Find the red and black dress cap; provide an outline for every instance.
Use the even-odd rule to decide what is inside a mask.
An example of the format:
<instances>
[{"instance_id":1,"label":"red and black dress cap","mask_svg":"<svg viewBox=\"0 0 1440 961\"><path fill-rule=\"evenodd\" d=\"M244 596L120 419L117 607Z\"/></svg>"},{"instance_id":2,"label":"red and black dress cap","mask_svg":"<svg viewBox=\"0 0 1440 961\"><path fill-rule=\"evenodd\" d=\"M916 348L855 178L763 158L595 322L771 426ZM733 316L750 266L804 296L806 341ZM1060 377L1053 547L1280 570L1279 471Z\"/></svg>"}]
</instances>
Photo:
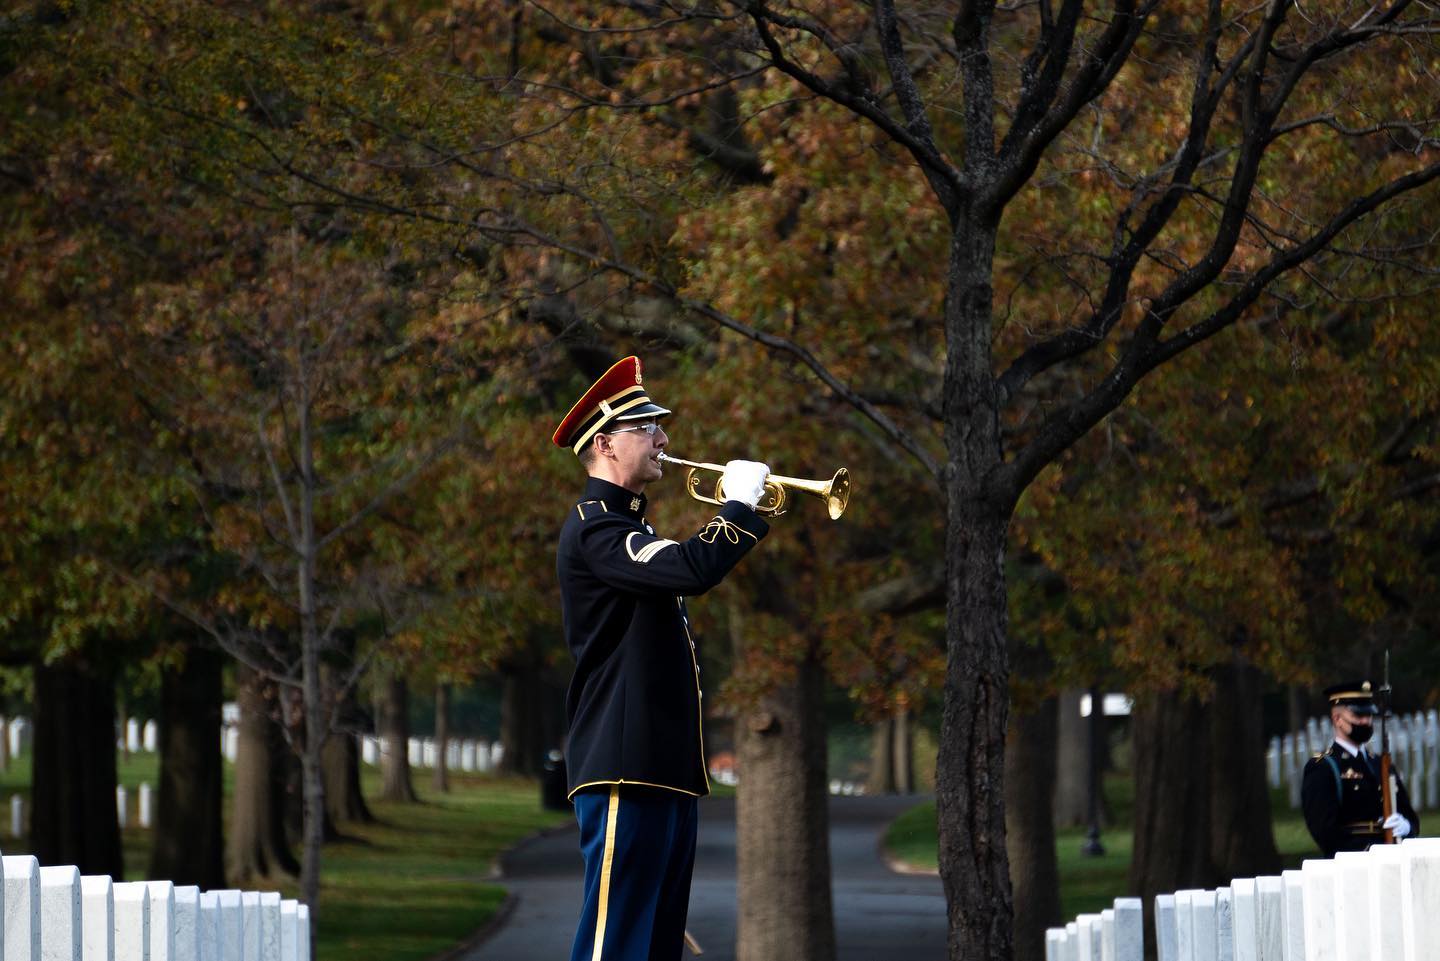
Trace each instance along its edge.
<instances>
[{"instance_id":1,"label":"red and black dress cap","mask_svg":"<svg viewBox=\"0 0 1440 961\"><path fill-rule=\"evenodd\" d=\"M569 447L578 455L597 433L614 423L669 415L671 411L654 403L643 388L641 362L637 356L629 356L617 362L591 386L561 421L552 438L556 446Z\"/></svg>"}]
</instances>

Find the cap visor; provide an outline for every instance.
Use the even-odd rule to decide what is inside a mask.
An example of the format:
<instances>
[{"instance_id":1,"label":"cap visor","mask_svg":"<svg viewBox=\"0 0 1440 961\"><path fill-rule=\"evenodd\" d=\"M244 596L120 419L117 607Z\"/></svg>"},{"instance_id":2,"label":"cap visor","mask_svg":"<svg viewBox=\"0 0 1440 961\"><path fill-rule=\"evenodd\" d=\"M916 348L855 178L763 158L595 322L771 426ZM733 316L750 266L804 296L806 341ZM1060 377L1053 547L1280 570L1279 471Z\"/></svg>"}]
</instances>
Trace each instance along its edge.
<instances>
[{"instance_id":1,"label":"cap visor","mask_svg":"<svg viewBox=\"0 0 1440 961\"><path fill-rule=\"evenodd\" d=\"M668 415L673 412L653 403L647 402L627 411L621 416L615 417L612 421L623 421L636 420Z\"/></svg>"}]
</instances>

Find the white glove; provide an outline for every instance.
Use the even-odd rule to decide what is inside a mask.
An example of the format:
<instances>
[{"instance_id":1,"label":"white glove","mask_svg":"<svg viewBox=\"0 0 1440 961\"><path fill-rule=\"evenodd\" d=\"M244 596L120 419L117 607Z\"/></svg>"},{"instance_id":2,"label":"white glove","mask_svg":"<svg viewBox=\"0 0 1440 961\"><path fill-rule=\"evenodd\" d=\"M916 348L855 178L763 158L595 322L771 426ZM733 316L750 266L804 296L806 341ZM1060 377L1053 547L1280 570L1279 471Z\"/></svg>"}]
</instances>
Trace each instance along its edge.
<instances>
[{"instance_id":1,"label":"white glove","mask_svg":"<svg viewBox=\"0 0 1440 961\"><path fill-rule=\"evenodd\" d=\"M1391 831L1397 840L1408 836L1412 829L1409 821L1401 813L1395 812L1385 819L1382 825L1383 829Z\"/></svg>"},{"instance_id":2,"label":"white glove","mask_svg":"<svg viewBox=\"0 0 1440 961\"><path fill-rule=\"evenodd\" d=\"M762 463L739 460L733 460L726 463L721 482L724 499L728 501L740 501L753 510L763 494L765 481L769 474L769 467Z\"/></svg>"}]
</instances>

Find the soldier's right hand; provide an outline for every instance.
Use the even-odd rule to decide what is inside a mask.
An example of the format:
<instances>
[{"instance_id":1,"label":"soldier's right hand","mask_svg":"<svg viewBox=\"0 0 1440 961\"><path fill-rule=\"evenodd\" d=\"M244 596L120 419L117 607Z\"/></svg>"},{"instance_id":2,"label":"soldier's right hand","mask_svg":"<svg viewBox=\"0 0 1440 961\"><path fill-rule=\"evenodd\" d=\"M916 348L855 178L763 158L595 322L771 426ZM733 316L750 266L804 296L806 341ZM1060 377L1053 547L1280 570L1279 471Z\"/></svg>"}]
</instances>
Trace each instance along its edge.
<instances>
[{"instance_id":1,"label":"soldier's right hand","mask_svg":"<svg viewBox=\"0 0 1440 961\"><path fill-rule=\"evenodd\" d=\"M769 474L769 467L763 463L739 460L733 460L726 463L721 483L725 499L740 501L753 510L763 493L765 481Z\"/></svg>"}]
</instances>

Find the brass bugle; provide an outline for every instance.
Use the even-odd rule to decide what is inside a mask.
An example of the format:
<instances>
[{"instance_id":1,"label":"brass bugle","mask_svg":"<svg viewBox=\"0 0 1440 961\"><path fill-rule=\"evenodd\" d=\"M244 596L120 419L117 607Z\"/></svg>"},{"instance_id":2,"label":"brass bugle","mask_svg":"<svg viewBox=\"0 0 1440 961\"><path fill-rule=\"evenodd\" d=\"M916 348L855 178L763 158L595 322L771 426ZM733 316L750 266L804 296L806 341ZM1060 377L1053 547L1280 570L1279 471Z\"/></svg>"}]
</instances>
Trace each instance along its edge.
<instances>
[{"instance_id":1,"label":"brass bugle","mask_svg":"<svg viewBox=\"0 0 1440 961\"><path fill-rule=\"evenodd\" d=\"M771 473L767 476L764 492L755 509L759 514L778 515L784 513L788 491L796 491L820 498L825 502L831 520L839 519L847 507L850 490L850 482L847 469L842 467L828 480L817 480L794 478ZM658 456L659 462L687 466L686 489L691 497L702 502L717 505L725 503L722 475L715 479L712 496L706 496L701 489L701 472L707 472L723 475L725 467L717 464L687 461L661 452Z\"/></svg>"}]
</instances>

